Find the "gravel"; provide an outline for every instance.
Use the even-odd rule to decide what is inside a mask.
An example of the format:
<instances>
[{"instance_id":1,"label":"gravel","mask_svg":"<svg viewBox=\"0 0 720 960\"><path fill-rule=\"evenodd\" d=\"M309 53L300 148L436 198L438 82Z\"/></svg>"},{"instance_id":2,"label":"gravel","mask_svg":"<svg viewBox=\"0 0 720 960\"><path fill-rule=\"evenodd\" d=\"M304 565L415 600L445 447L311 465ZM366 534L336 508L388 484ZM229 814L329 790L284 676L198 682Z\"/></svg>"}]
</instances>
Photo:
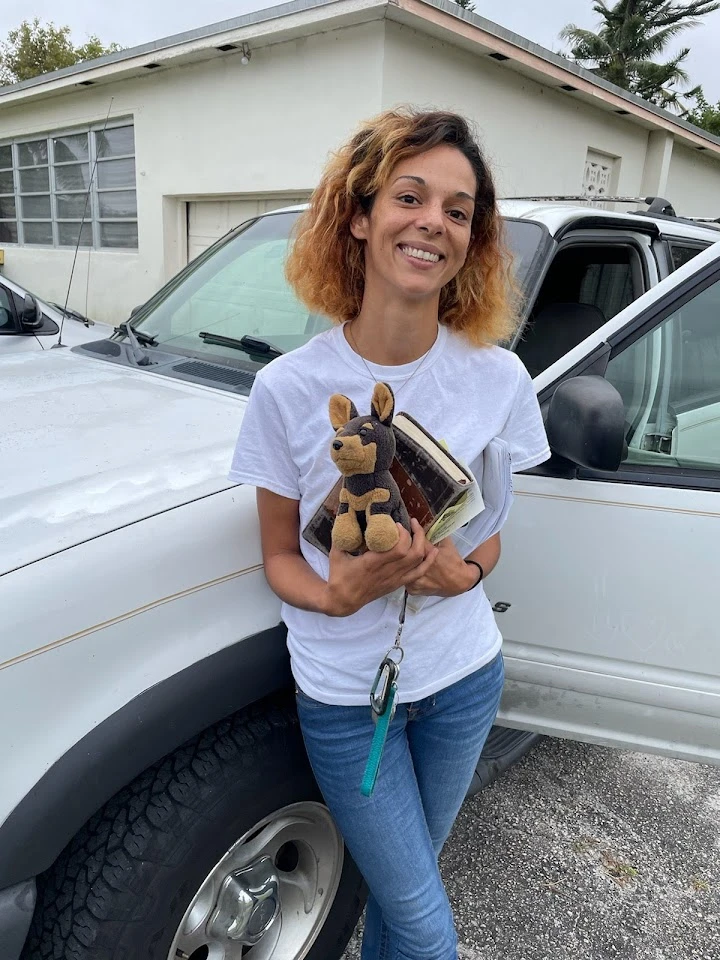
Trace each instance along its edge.
<instances>
[{"instance_id":1,"label":"gravel","mask_svg":"<svg viewBox=\"0 0 720 960\"><path fill-rule=\"evenodd\" d=\"M714 960L720 959L720 768L546 738L498 782L465 803L440 862L455 913L462 960ZM345 960L359 960L360 925L345 955Z\"/></svg>"}]
</instances>

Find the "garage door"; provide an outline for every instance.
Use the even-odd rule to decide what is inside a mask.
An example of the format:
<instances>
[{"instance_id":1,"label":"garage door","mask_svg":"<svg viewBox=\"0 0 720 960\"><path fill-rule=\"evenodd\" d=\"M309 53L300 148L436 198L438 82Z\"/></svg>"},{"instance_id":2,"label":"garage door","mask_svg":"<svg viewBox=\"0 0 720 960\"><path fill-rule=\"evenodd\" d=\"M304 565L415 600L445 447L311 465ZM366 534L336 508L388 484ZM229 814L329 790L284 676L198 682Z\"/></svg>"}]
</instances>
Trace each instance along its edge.
<instances>
[{"instance_id":1,"label":"garage door","mask_svg":"<svg viewBox=\"0 0 720 960\"><path fill-rule=\"evenodd\" d=\"M290 197L269 196L265 197L240 197L230 200L194 201L188 203L188 262L194 258L229 230L243 222L267 211L304 202L309 195Z\"/></svg>"}]
</instances>

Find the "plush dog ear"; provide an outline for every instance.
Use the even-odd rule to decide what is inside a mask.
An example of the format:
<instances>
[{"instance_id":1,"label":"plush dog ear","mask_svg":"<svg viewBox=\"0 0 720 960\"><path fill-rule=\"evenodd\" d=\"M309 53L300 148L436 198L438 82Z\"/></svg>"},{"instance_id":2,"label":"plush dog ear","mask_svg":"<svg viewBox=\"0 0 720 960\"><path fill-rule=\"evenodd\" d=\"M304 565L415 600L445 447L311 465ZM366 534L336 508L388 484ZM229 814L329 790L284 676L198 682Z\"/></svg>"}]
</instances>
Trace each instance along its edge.
<instances>
[{"instance_id":1,"label":"plush dog ear","mask_svg":"<svg viewBox=\"0 0 720 960\"><path fill-rule=\"evenodd\" d=\"M351 400L345 396L340 394L335 394L331 396L329 403L329 413L330 421L334 429L337 430L343 427L352 419L358 416L358 412Z\"/></svg>"},{"instance_id":2,"label":"plush dog ear","mask_svg":"<svg viewBox=\"0 0 720 960\"><path fill-rule=\"evenodd\" d=\"M393 393L391 389L387 384L381 382L376 384L373 394L371 404L373 415L386 425L390 424L393 416L395 403Z\"/></svg>"}]
</instances>

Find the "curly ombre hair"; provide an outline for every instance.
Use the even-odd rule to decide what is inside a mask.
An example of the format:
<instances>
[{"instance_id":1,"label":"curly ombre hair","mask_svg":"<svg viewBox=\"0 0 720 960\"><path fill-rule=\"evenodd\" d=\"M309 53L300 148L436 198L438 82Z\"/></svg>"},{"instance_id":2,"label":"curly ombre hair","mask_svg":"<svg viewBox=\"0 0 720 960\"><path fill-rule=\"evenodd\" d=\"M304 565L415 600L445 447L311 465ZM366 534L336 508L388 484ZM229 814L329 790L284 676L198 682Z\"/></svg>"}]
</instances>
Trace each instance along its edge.
<instances>
[{"instance_id":1,"label":"curly ombre hair","mask_svg":"<svg viewBox=\"0 0 720 960\"><path fill-rule=\"evenodd\" d=\"M387 111L362 126L355 136L332 156L294 232L294 241L286 266L286 276L300 299L314 312L324 314L336 322L349 321L360 313L365 283L364 242L351 235L351 220L360 211L370 214L376 193L387 183L397 162L446 143L456 147L469 160L476 177L477 190L467 257L458 274L440 290L439 321L465 336L476 345L504 342L512 336L516 323L514 288L510 274L511 259L503 241L502 221L497 209L494 183L481 151L465 119L451 112L422 112L407 108Z\"/></svg>"}]
</instances>

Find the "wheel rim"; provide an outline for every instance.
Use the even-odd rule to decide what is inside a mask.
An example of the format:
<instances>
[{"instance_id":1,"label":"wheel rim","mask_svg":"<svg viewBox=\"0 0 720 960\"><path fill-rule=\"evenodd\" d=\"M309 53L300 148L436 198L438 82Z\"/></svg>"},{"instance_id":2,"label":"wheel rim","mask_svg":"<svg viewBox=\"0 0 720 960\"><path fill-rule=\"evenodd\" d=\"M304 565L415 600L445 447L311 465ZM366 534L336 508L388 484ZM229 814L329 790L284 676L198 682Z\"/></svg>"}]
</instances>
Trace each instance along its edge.
<instances>
[{"instance_id":1,"label":"wheel rim","mask_svg":"<svg viewBox=\"0 0 720 960\"><path fill-rule=\"evenodd\" d=\"M335 898L343 866L344 850L342 839L326 807L319 803L307 801L284 807L259 822L233 845L211 870L185 912L168 953L169 960L302 960L316 939Z\"/></svg>"}]
</instances>

